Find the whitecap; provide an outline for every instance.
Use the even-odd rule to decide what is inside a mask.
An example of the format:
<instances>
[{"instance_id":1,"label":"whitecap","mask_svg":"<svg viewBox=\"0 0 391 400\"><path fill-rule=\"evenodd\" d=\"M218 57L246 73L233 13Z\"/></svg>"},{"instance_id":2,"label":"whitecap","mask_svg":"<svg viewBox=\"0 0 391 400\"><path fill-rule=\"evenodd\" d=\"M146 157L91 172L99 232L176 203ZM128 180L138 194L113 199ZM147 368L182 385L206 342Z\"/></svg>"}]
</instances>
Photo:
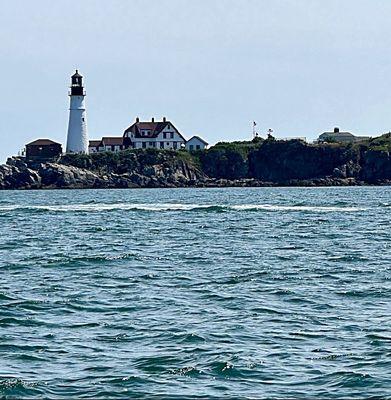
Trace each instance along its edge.
<instances>
[{"instance_id":1,"label":"whitecap","mask_svg":"<svg viewBox=\"0 0 391 400\"><path fill-rule=\"evenodd\" d=\"M318 212L350 212L365 211L365 208L355 207L328 206L320 206L288 205L282 205L260 204L247 204L243 205L238 205L230 206L230 208L238 210L255 210L278 211L295 211Z\"/></svg>"},{"instance_id":2,"label":"whitecap","mask_svg":"<svg viewBox=\"0 0 391 400\"><path fill-rule=\"evenodd\" d=\"M190 211L195 210L218 211L230 210L237 211L291 211L314 212L352 212L365 211L365 208L355 207L327 206L284 205L262 204L244 204L238 205L216 204L194 204L172 203L151 204L137 203L90 203L86 204L32 205L14 205L0 206L0 211L7 212L7 211L24 210L28 211L30 210L56 212L97 212L121 210L130 211L149 211L153 212L166 211Z\"/></svg>"}]
</instances>

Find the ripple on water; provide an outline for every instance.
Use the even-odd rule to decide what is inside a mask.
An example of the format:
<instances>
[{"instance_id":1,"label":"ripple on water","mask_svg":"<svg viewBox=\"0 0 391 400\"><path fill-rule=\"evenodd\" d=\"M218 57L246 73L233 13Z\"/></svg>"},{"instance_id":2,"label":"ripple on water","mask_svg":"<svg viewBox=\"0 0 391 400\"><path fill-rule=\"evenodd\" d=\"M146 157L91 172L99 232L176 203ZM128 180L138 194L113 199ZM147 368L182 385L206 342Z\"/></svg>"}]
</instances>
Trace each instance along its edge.
<instances>
[{"instance_id":1,"label":"ripple on water","mask_svg":"<svg viewBox=\"0 0 391 400\"><path fill-rule=\"evenodd\" d=\"M2 234L0 238L0 397L9 398L178 398L376 398L391 397L389 311L391 288L389 213L391 188L355 188L267 188L140 190L0 192L0 213Z\"/></svg>"}]
</instances>

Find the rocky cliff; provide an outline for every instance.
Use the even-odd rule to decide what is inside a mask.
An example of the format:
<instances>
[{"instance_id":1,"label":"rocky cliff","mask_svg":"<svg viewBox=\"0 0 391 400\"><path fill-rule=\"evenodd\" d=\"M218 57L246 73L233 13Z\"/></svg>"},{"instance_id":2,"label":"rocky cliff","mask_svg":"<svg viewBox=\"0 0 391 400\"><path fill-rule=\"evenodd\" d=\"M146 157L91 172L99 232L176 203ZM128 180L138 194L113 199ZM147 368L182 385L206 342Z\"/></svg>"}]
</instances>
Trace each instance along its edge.
<instances>
[{"instance_id":1,"label":"rocky cliff","mask_svg":"<svg viewBox=\"0 0 391 400\"><path fill-rule=\"evenodd\" d=\"M252 142L220 143L209 150L198 155L202 170L211 178L232 180L245 179L251 179L257 182L282 185L316 185L389 184L391 180L391 134L387 134L378 138L354 145L350 144L344 145L336 143L314 144L308 144L299 140L281 141L273 138Z\"/></svg>"},{"instance_id":2,"label":"rocky cliff","mask_svg":"<svg viewBox=\"0 0 391 400\"><path fill-rule=\"evenodd\" d=\"M386 183L391 180L391 161L390 152L386 149L379 149L375 150L367 146L342 146L337 144L317 145L309 145L299 141L280 142L274 141L268 141L249 154L249 175L257 179L278 182L284 182L292 180L303 180L325 178L349 179L359 183L375 184Z\"/></svg>"},{"instance_id":3,"label":"rocky cliff","mask_svg":"<svg viewBox=\"0 0 391 400\"><path fill-rule=\"evenodd\" d=\"M220 143L208 150L191 153L185 151L129 150L117 153L99 153L91 155L66 155L55 161L42 163L30 162L20 158L10 158L6 165L0 166L0 189L90 188L127 188L150 187L221 186L322 185L391 184L391 133L374 140L358 145L341 145L334 143L318 145L307 144L298 140L278 141L272 138L252 142Z\"/></svg>"},{"instance_id":4,"label":"rocky cliff","mask_svg":"<svg viewBox=\"0 0 391 400\"><path fill-rule=\"evenodd\" d=\"M67 155L54 162L39 163L26 161L18 158L9 159L6 165L0 166L0 189L77 188L120 188L193 186L205 180L206 176L187 159L188 154L182 157L176 153L167 151L162 152L154 150L150 151L127 151L119 153L106 153L89 156L83 155Z\"/></svg>"}]
</instances>

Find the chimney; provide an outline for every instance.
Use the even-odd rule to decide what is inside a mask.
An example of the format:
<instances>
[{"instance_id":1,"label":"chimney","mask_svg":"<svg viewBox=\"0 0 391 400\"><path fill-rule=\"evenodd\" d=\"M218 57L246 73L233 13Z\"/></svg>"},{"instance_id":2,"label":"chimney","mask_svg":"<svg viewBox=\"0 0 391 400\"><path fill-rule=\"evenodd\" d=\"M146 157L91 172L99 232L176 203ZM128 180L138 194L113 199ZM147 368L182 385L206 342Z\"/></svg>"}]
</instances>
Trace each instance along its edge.
<instances>
[{"instance_id":1,"label":"chimney","mask_svg":"<svg viewBox=\"0 0 391 400\"><path fill-rule=\"evenodd\" d=\"M154 117L152 117L152 122L154 122Z\"/></svg>"},{"instance_id":2,"label":"chimney","mask_svg":"<svg viewBox=\"0 0 391 400\"><path fill-rule=\"evenodd\" d=\"M163 122L166 122L166 117L163 117Z\"/></svg>"},{"instance_id":3,"label":"chimney","mask_svg":"<svg viewBox=\"0 0 391 400\"><path fill-rule=\"evenodd\" d=\"M338 127L335 127L334 129L334 133L339 133L339 131L340 131Z\"/></svg>"},{"instance_id":4,"label":"chimney","mask_svg":"<svg viewBox=\"0 0 391 400\"><path fill-rule=\"evenodd\" d=\"M136 123L140 122L139 121L139 117L136 117Z\"/></svg>"}]
</instances>

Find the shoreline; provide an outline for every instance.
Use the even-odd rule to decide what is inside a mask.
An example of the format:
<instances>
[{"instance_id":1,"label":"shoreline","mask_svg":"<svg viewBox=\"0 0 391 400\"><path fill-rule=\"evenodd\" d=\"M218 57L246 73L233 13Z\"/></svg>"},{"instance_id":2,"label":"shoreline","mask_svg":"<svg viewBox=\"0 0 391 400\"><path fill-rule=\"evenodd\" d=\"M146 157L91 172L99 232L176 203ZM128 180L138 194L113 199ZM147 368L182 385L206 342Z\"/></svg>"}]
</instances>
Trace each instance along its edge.
<instances>
[{"instance_id":1,"label":"shoreline","mask_svg":"<svg viewBox=\"0 0 391 400\"><path fill-rule=\"evenodd\" d=\"M0 188L0 192L17 191L50 191L59 190L63 191L70 190L124 190L128 189L132 190L149 189L225 189L223 188L230 189L235 188L240 189L253 188L332 188L375 187L386 187L391 186L391 182L386 182L370 183L359 181L361 182L350 183L334 182L324 183L304 182L286 183L254 182L254 184L240 184L232 182L227 182L223 184L208 183L204 184L188 185L156 185L152 186L148 185L142 186L131 186L127 187L123 186L72 186L58 186L28 187L18 187Z\"/></svg>"},{"instance_id":2,"label":"shoreline","mask_svg":"<svg viewBox=\"0 0 391 400\"><path fill-rule=\"evenodd\" d=\"M0 190L60 189L123 188L230 187L296 187L387 186L391 185L391 152L339 146L311 146L298 141L282 142L267 140L261 143L251 143L252 149L248 149L248 144L222 144L201 152L174 151L150 149L144 150L126 150L115 153L106 152L88 155L74 154L67 154L52 160L27 160L21 157L8 158L6 165L0 165Z\"/></svg>"}]
</instances>

